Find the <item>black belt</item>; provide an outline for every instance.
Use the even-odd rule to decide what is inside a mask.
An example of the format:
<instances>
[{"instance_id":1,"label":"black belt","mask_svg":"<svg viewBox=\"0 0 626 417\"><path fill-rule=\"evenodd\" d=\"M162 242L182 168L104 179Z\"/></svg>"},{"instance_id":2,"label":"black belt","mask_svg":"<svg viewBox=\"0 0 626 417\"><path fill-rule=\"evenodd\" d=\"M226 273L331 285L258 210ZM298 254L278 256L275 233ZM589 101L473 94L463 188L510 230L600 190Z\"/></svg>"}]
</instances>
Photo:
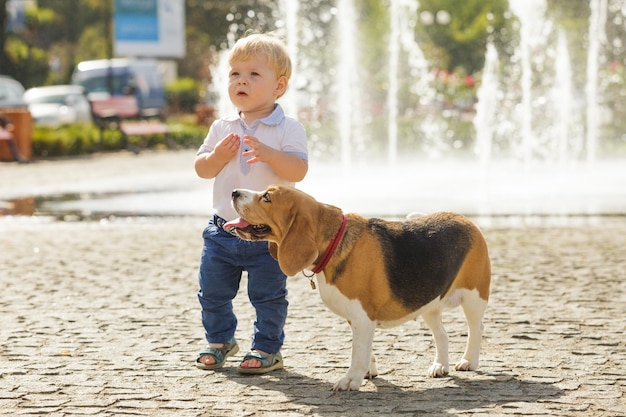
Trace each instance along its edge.
<instances>
[{"instance_id":1,"label":"black belt","mask_svg":"<svg viewBox=\"0 0 626 417\"><path fill-rule=\"evenodd\" d=\"M224 219L217 215L214 215L213 221L216 226L222 229L226 232L234 236L238 235L234 232L234 228L230 228L228 229L224 228L224 226L227 222L228 221Z\"/></svg>"}]
</instances>

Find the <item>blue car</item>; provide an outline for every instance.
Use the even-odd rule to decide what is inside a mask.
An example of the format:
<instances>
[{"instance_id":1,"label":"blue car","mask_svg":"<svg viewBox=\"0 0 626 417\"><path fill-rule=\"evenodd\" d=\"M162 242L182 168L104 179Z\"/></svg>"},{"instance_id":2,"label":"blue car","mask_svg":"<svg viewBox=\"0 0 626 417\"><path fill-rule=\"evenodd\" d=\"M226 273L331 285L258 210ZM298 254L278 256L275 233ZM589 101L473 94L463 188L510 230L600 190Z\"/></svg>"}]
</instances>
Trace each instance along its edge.
<instances>
[{"instance_id":1,"label":"blue car","mask_svg":"<svg viewBox=\"0 0 626 417\"><path fill-rule=\"evenodd\" d=\"M83 86L91 103L93 111L95 117L106 119L112 118L121 119L154 118L154 117L163 118L166 105L164 85L155 60L115 59L108 60L101 60L83 61L78 64L72 76L72 84Z\"/></svg>"}]
</instances>

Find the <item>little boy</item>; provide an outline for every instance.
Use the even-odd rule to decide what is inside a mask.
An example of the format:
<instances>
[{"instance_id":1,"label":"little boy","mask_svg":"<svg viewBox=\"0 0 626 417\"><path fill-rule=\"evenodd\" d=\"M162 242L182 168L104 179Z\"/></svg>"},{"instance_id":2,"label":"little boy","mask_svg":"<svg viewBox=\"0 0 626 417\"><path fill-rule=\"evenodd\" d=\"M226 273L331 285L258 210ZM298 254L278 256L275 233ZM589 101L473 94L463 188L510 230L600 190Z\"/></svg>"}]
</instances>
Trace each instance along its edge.
<instances>
[{"instance_id":1,"label":"little boy","mask_svg":"<svg viewBox=\"0 0 626 417\"><path fill-rule=\"evenodd\" d=\"M232 116L216 120L198 151L195 161L195 170L199 177L208 179L215 178L213 189L213 205L215 214L203 232L204 243L199 271L199 286L198 297L202 311L202 321L208 346L196 358L196 366L201 369L217 369L223 366L227 357L239 351L234 335L238 321L233 312L232 301L237 294L243 270L248 272L248 296L256 312L251 350L243 359L238 369L241 373L259 374L282 368L283 362L280 352L284 339L283 328L287 317L286 277L269 253L267 242L251 242L242 240L222 228L225 222L238 216L231 204L231 194L234 188L261 190L272 184L293 185L304 178L308 169L307 137L303 126L296 120L286 116L276 100L285 93L291 73L291 62L285 47L277 38L267 34L253 34L237 41L229 55L228 95L238 112Z\"/></svg>"}]
</instances>

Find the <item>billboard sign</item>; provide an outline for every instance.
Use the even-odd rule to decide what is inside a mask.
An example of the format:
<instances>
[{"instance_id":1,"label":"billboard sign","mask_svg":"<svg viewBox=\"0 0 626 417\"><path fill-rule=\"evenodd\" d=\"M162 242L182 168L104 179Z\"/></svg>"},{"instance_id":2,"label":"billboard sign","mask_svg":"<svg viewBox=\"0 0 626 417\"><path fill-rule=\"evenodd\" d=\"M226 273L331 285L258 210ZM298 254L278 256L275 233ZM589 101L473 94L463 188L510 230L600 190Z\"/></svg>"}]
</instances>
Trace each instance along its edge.
<instances>
[{"instance_id":1,"label":"billboard sign","mask_svg":"<svg viewBox=\"0 0 626 417\"><path fill-rule=\"evenodd\" d=\"M114 51L116 56L150 57L163 57L180 58L185 55L185 27L184 0L114 0Z\"/></svg>"}]
</instances>

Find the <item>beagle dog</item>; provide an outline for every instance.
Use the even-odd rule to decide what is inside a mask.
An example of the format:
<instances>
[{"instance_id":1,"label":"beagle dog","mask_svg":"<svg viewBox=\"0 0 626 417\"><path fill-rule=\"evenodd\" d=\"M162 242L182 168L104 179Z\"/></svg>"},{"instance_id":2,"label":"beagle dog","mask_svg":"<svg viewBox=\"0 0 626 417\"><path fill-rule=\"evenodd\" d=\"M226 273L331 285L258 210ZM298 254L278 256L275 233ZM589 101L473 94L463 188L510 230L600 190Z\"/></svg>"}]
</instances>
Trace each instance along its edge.
<instances>
[{"instance_id":1,"label":"beagle dog","mask_svg":"<svg viewBox=\"0 0 626 417\"><path fill-rule=\"evenodd\" d=\"M491 271L487 245L479 229L464 216L452 213L439 213L413 217L405 221L388 221L376 218L368 219L353 213L344 215L339 207L318 202L310 195L289 186L273 185L261 192L239 189L232 191L232 205L241 217L223 225L243 239L268 241L270 252L286 275L291 276L307 268L317 274L320 295L326 306L349 322L353 334L351 364L346 374L334 385L333 390L358 390L363 380L378 375L371 349L375 328L396 326L421 316L433 333L437 356L427 372L430 377L445 376L449 371L447 335L442 323L442 311L462 305L469 331L465 352L454 368L459 371L476 370L479 364L479 353L482 336L482 320L489 297Z\"/></svg>"}]
</instances>

